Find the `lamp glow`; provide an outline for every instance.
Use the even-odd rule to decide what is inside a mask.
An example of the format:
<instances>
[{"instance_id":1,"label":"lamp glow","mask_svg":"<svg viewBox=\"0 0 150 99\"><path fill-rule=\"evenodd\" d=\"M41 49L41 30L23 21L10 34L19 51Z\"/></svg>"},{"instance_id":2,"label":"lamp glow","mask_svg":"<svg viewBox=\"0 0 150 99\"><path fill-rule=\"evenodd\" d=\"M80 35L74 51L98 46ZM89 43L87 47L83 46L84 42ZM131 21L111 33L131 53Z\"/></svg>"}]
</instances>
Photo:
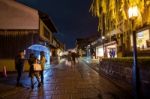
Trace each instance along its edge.
<instances>
[{"instance_id":1,"label":"lamp glow","mask_svg":"<svg viewBox=\"0 0 150 99\"><path fill-rule=\"evenodd\" d=\"M129 18L133 18L138 16L139 14L138 7L137 6L133 6L129 8L128 12Z\"/></svg>"},{"instance_id":2,"label":"lamp glow","mask_svg":"<svg viewBox=\"0 0 150 99\"><path fill-rule=\"evenodd\" d=\"M105 36L102 36L102 39L105 39Z\"/></svg>"}]
</instances>

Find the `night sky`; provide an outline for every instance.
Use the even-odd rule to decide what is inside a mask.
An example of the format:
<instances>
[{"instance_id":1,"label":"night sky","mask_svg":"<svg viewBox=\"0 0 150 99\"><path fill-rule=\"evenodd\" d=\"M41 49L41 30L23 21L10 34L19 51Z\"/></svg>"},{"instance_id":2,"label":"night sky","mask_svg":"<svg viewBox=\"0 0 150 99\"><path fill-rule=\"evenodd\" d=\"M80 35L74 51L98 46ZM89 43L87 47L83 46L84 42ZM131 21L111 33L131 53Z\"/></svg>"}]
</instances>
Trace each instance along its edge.
<instances>
[{"instance_id":1,"label":"night sky","mask_svg":"<svg viewBox=\"0 0 150 99\"><path fill-rule=\"evenodd\" d=\"M90 3L91 5L92 0L16 0L23 3L31 7L39 10L43 12L48 14L50 16L58 31L58 32L56 35L59 40L64 43L65 43L67 48L74 48L75 46L75 42L76 38L88 37L97 33L97 26L98 22L97 18L92 17L91 13L89 13Z\"/></svg>"}]
</instances>

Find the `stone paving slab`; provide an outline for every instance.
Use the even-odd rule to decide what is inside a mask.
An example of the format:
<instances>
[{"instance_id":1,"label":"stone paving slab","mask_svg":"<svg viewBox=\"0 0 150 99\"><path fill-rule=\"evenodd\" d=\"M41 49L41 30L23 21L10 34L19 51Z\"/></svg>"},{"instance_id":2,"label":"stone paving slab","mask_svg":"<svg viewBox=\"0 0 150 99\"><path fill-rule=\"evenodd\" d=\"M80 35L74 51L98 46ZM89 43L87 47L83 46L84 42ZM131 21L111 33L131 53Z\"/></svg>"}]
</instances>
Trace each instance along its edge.
<instances>
[{"instance_id":1,"label":"stone paving slab","mask_svg":"<svg viewBox=\"0 0 150 99\"><path fill-rule=\"evenodd\" d=\"M126 97L127 95L117 88L111 83L106 80L106 79L102 77L96 72L87 66L84 62L80 61L79 63L74 66L68 66L63 62L54 68L52 68L45 73L45 76L44 85L39 88L38 89L37 84L34 89L29 88L30 86L30 80L27 76L25 80L24 79L25 86L23 87L16 88L6 92L7 93L0 93L1 98L4 99L129 99L129 96L128 98Z\"/></svg>"}]
</instances>

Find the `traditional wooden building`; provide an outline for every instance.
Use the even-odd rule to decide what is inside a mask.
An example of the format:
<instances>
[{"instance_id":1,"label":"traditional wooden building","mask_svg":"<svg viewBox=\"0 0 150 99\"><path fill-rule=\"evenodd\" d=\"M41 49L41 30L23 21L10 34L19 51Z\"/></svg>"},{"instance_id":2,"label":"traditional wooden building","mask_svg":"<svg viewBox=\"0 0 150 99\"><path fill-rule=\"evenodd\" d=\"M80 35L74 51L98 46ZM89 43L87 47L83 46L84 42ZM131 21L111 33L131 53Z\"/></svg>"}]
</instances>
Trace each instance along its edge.
<instances>
[{"instance_id":1,"label":"traditional wooden building","mask_svg":"<svg viewBox=\"0 0 150 99\"><path fill-rule=\"evenodd\" d=\"M17 2L13 0L0 0L0 71L2 71L3 66L6 66L9 71L13 71L15 66L14 65L14 59L19 50L24 50L27 59L31 52L35 53L35 54L39 59L40 55L40 51L44 51L47 59L47 62L46 67L48 67L50 66L50 62L51 48L56 48L56 47L53 40L54 36L53 33L56 33L57 31L53 23L48 15L37 10L24 5ZM28 66L26 66L27 68L25 69L28 69Z\"/></svg>"}]
</instances>

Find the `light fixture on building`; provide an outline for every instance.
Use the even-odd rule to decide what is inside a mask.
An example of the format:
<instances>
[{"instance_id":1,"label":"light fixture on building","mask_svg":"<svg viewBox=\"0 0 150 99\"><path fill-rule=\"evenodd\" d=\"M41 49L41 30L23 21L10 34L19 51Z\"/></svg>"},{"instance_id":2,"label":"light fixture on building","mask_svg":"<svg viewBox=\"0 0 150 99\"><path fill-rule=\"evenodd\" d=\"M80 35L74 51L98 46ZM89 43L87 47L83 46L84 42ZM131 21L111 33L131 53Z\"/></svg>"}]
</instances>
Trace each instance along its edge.
<instances>
[{"instance_id":1,"label":"light fixture on building","mask_svg":"<svg viewBox=\"0 0 150 99\"><path fill-rule=\"evenodd\" d=\"M106 39L105 38L105 36L102 36L102 40Z\"/></svg>"},{"instance_id":2,"label":"light fixture on building","mask_svg":"<svg viewBox=\"0 0 150 99\"><path fill-rule=\"evenodd\" d=\"M137 6L133 6L129 8L128 13L129 18L134 20L137 16L138 18L139 13L138 8Z\"/></svg>"}]
</instances>

